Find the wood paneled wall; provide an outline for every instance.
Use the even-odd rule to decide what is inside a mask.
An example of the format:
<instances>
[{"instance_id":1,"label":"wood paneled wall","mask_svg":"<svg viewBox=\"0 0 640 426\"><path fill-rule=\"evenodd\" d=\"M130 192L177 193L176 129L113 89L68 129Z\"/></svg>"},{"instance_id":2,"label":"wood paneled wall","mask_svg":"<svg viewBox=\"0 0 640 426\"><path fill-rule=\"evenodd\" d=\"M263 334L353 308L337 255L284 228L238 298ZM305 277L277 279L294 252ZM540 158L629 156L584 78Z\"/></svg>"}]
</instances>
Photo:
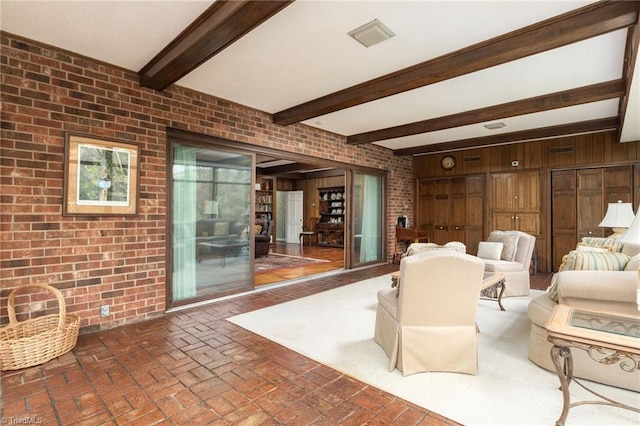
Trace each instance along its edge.
<instances>
[{"instance_id":1,"label":"wood paneled wall","mask_svg":"<svg viewBox=\"0 0 640 426\"><path fill-rule=\"evenodd\" d=\"M541 237L536 246L538 257L538 267L540 271L550 272L553 264L549 258L551 251L551 229L550 225L552 212L550 202L551 170L576 169L638 163L640 159L640 141L625 143L618 143L615 131L596 134L582 135L506 145L432 154L414 157L414 176L416 180L422 178L434 178L485 174L485 182L491 182L490 174L538 169L541 173L542 207ZM485 189L484 215L485 219L484 234L488 235L491 229L488 221L491 216L491 200L493 195L489 184ZM453 155L457 160L454 169L444 170L439 164L444 155ZM637 178L632 192L636 194L635 207L640 203L640 192Z\"/></svg>"}]
</instances>

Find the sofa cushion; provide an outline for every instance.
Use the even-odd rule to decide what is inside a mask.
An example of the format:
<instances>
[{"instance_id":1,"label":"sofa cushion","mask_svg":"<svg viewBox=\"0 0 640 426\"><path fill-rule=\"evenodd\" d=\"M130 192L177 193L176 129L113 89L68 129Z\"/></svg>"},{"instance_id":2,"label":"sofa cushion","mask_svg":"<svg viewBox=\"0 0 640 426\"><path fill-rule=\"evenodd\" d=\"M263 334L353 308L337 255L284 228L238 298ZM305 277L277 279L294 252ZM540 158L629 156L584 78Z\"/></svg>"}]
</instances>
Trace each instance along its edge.
<instances>
[{"instance_id":1,"label":"sofa cushion","mask_svg":"<svg viewBox=\"0 0 640 426\"><path fill-rule=\"evenodd\" d=\"M581 241L583 245L594 247L607 248L611 251L616 252L621 252L622 250L623 244L619 243L617 239L609 237L605 238L599 237L583 237Z\"/></svg>"},{"instance_id":2,"label":"sofa cushion","mask_svg":"<svg viewBox=\"0 0 640 426\"><path fill-rule=\"evenodd\" d=\"M504 244L501 242L486 242L484 241L479 243L477 256L484 259L500 260Z\"/></svg>"},{"instance_id":3,"label":"sofa cushion","mask_svg":"<svg viewBox=\"0 0 640 426\"><path fill-rule=\"evenodd\" d=\"M639 269L640 267L640 253L639 253L630 258L626 265L624 269L626 271L635 271Z\"/></svg>"},{"instance_id":4,"label":"sofa cushion","mask_svg":"<svg viewBox=\"0 0 640 426\"><path fill-rule=\"evenodd\" d=\"M623 247L621 252L626 254L631 257L635 256L636 254L640 254L640 245L636 244L628 243L624 243Z\"/></svg>"},{"instance_id":5,"label":"sofa cushion","mask_svg":"<svg viewBox=\"0 0 640 426\"><path fill-rule=\"evenodd\" d=\"M214 232L213 236L225 236L229 234L229 230L230 224L229 222L217 222L216 224L215 222Z\"/></svg>"},{"instance_id":6,"label":"sofa cushion","mask_svg":"<svg viewBox=\"0 0 640 426\"><path fill-rule=\"evenodd\" d=\"M510 261L487 259L483 259L485 262L485 272L523 272L522 264L514 261Z\"/></svg>"},{"instance_id":7,"label":"sofa cushion","mask_svg":"<svg viewBox=\"0 0 640 426\"><path fill-rule=\"evenodd\" d=\"M519 235L517 231L499 231L495 230L497 231L492 231L487 239L488 242L499 242L503 243L503 248L501 256L501 260L513 261L515 257L517 249Z\"/></svg>"}]
</instances>

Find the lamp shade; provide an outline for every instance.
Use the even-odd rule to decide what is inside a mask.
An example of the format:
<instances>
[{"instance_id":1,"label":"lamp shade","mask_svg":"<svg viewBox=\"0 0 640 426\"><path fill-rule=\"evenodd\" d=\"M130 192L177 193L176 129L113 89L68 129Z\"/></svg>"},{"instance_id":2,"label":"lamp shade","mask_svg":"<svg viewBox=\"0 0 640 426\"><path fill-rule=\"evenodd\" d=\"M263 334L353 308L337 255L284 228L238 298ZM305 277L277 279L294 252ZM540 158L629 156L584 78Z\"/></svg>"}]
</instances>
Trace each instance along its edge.
<instances>
[{"instance_id":1,"label":"lamp shade","mask_svg":"<svg viewBox=\"0 0 640 426\"><path fill-rule=\"evenodd\" d=\"M204 211L205 214L213 214L217 215L218 213L218 201L214 200L205 200Z\"/></svg>"},{"instance_id":2,"label":"lamp shade","mask_svg":"<svg viewBox=\"0 0 640 426\"><path fill-rule=\"evenodd\" d=\"M618 240L618 242L626 244L635 244L640 245L640 206L638 212L633 221L626 231Z\"/></svg>"},{"instance_id":3,"label":"lamp shade","mask_svg":"<svg viewBox=\"0 0 640 426\"><path fill-rule=\"evenodd\" d=\"M628 228L634 220L634 215L631 203L623 203L620 200L616 203L608 203L608 209L604 218L598 226L600 227L615 228Z\"/></svg>"}]
</instances>

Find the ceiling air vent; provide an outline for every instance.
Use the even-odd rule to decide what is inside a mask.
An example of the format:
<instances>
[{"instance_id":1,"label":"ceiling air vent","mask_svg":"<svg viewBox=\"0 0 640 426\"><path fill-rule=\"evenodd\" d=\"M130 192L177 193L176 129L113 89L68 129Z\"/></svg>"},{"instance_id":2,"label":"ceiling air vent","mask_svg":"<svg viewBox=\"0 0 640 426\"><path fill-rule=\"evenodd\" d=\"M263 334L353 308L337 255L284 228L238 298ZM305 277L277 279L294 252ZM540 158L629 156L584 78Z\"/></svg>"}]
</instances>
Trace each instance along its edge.
<instances>
[{"instance_id":1,"label":"ceiling air vent","mask_svg":"<svg viewBox=\"0 0 640 426\"><path fill-rule=\"evenodd\" d=\"M382 22L376 19L360 27L355 29L348 33L353 38L367 48L393 37L395 33L385 26Z\"/></svg>"},{"instance_id":2,"label":"ceiling air vent","mask_svg":"<svg viewBox=\"0 0 640 426\"><path fill-rule=\"evenodd\" d=\"M554 147L550 148L549 152L552 153L561 153L572 152L574 151L574 147L572 146L561 146L557 147Z\"/></svg>"}]
</instances>

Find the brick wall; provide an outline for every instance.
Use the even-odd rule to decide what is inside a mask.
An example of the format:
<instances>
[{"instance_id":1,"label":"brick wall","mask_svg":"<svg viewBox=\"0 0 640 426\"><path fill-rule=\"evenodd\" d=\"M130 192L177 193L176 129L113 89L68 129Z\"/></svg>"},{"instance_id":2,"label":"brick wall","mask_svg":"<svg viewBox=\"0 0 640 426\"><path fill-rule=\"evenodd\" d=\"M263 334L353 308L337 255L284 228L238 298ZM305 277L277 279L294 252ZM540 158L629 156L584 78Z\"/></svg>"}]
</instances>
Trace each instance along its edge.
<instances>
[{"instance_id":1,"label":"brick wall","mask_svg":"<svg viewBox=\"0 0 640 426\"><path fill-rule=\"evenodd\" d=\"M396 158L389 150L371 145L347 146L344 137L301 125L282 127L272 123L271 115L176 86L162 92L140 87L136 73L8 34L1 33L1 78L2 114L0 215L0 322L7 323L6 298L11 289L28 283L49 283L62 290L67 302L67 311L81 314L83 330L88 331L146 319L163 314L165 307L166 133L167 126L247 143L359 165L388 170L388 232L392 237L396 216L413 211L412 161L410 157ZM141 145L140 214L136 217L62 217L64 148L65 131L87 134L123 141L133 141ZM99 305L111 305L111 316L99 318ZM392 238L387 246L388 257L393 252Z\"/></svg>"}]
</instances>

